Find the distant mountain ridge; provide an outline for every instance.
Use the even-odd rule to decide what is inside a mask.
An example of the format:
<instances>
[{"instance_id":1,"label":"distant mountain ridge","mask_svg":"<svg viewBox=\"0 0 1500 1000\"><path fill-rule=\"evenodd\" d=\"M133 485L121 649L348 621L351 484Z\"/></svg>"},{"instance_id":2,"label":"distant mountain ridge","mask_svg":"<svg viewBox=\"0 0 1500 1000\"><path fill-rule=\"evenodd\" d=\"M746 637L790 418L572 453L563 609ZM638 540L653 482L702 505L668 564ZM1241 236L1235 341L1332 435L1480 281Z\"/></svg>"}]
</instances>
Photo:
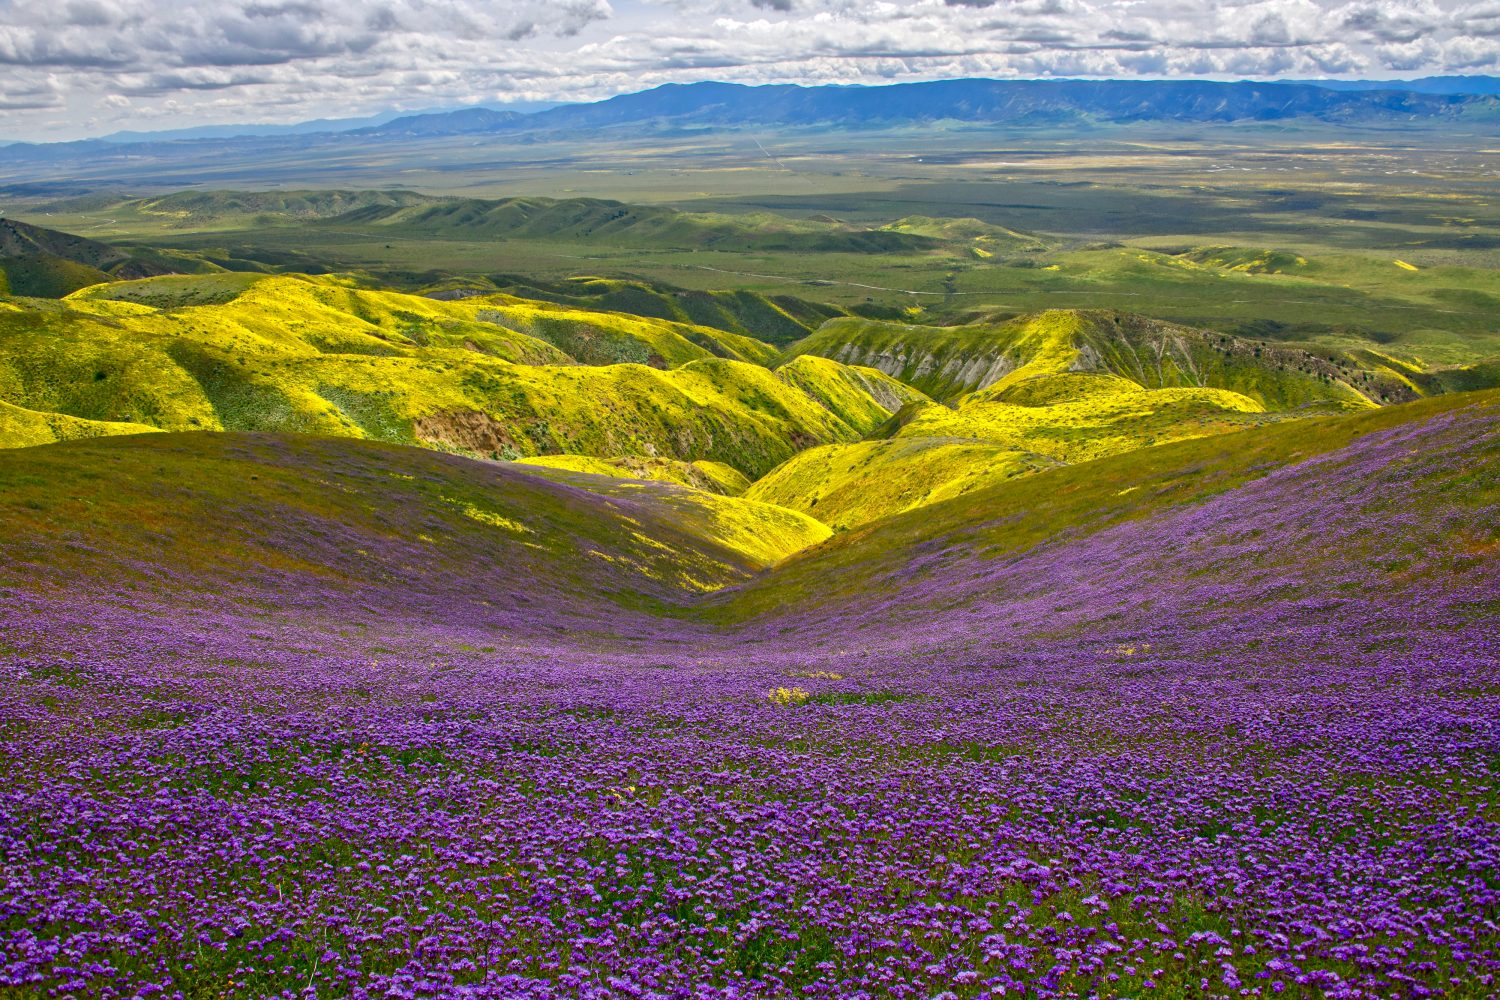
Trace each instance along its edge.
<instances>
[{"instance_id":1,"label":"distant mountain ridge","mask_svg":"<svg viewBox=\"0 0 1500 1000\"><path fill-rule=\"evenodd\" d=\"M478 108L410 115L352 130L332 122L327 132L305 132L296 127L279 134L224 136L217 126L202 138L181 133L141 134L138 142L121 142L118 137L49 144L19 143L4 147L6 160L51 160L92 151L118 155L139 146L158 152L208 143L246 147L351 142L502 132L519 134L564 132L623 125L706 128L746 126L866 126L946 120L979 123L1031 123L1172 121L1193 122L1274 121L1305 117L1331 122L1356 122L1397 118L1500 117L1499 83L1462 85L1463 78L1432 78L1403 87L1402 82L1249 82L1125 80L1014 80L966 79L870 86L772 84L759 86L714 82L669 84L592 103L567 104L529 113Z\"/></svg>"},{"instance_id":2,"label":"distant mountain ridge","mask_svg":"<svg viewBox=\"0 0 1500 1000\"><path fill-rule=\"evenodd\" d=\"M527 116L518 112L477 107L445 112L436 112L398 117L389 121L354 130L353 134L363 136L413 136L479 133L499 130L523 119Z\"/></svg>"},{"instance_id":3,"label":"distant mountain ridge","mask_svg":"<svg viewBox=\"0 0 1500 1000\"><path fill-rule=\"evenodd\" d=\"M1481 75L1445 75L1406 80L1337 80L1281 81L1289 83L1304 82L1338 91L1377 90L1393 90L1417 93L1482 95L1500 94L1500 77Z\"/></svg>"},{"instance_id":4,"label":"distant mountain ridge","mask_svg":"<svg viewBox=\"0 0 1500 1000\"><path fill-rule=\"evenodd\" d=\"M322 118L285 124L257 123L241 123L209 124L162 130L122 130L97 137L98 140L120 143L154 142L201 139L223 139L271 136L290 136L376 130L392 121L428 118L443 114L481 111L493 114L527 114L556 107L558 102L524 102L501 109L482 107L440 107L418 110L389 110L374 114L343 118ZM0 141L0 147L13 144L8 141Z\"/></svg>"},{"instance_id":5,"label":"distant mountain ridge","mask_svg":"<svg viewBox=\"0 0 1500 1000\"><path fill-rule=\"evenodd\" d=\"M964 79L874 87L773 85L755 87L722 83L672 84L587 105L570 105L531 115L515 127L526 130L609 125L666 120L678 125L857 125L945 120L973 122L1047 122L1091 119L1118 122L1157 120L1220 122L1244 120L1278 120L1306 116L1335 122L1400 115L1445 116L1477 109L1494 110L1495 101L1485 96L1394 91L1337 91L1309 84L1188 81L988 80Z\"/></svg>"},{"instance_id":6,"label":"distant mountain ridge","mask_svg":"<svg viewBox=\"0 0 1500 1000\"><path fill-rule=\"evenodd\" d=\"M520 118L561 107L589 107L581 102L566 104L544 102L512 105L501 109L482 107L412 111L390 111L348 118L323 118L284 124L250 123L209 124L162 130L123 130L82 141L106 141L116 143L148 143L187 140L301 136L342 133L369 134L393 133L420 134L446 117L455 125L466 121L475 125L487 119L490 125L500 124L503 118ZM1269 82L1276 86L1310 86L1339 92L1388 91L1435 95L1500 95L1500 77L1484 75L1447 75L1395 80L1285 79ZM1009 83L1116 83L1152 85L1158 81L989 81ZM30 143L0 140L0 148ZM970 80L955 83L985 82Z\"/></svg>"}]
</instances>

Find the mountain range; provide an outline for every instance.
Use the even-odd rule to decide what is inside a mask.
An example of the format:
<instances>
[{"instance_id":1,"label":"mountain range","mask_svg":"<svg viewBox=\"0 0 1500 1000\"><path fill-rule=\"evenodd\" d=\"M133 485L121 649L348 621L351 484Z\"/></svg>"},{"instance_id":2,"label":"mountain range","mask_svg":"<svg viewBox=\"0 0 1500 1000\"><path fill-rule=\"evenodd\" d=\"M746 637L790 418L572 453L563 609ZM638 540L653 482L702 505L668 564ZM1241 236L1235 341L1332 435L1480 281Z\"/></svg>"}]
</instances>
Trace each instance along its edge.
<instances>
[{"instance_id":1,"label":"mountain range","mask_svg":"<svg viewBox=\"0 0 1500 1000\"><path fill-rule=\"evenodd\" d=\"M762 127L790 128L821 127L874 128L942 121L987 125L1029 125L1152 122L1206 123L1283 121L1301 118L1343 124L1422 120L1488 123L1500 118L1500 102L1491 86L1474 85L1475 93L1453 91L1431 82L1419 89L1361 89L1356 86L1285 82L1018 80L964 79L879 86L744 85L714 82L670 84L593 103L563 105L529 113L477 108L412 115L349 130L334 122L327 131L232 136L168 133L121 142L118 137L49 144L17 143L5 147L0 159L0 180L59 180L57 170L38 175L35 168L73 163L95 169L104 162L146 157L163 166L206 154L247 156L302 148L344 151L361 144L428 141L446 136L491 135L513 138L596 136L601 128L661 131Z\"/></svg>"},{"instance_id":2,"label":"mountain range","mask_svg":"<svg viewBox=\"0 0 1500 1000\"><path fill-rule=\"evenodd\" d=\"M590 103L484 106L405 112L390 111L353 118L326 118L288 124L222 124L153 131L123 130L98 137L98 141L130 143L350 133L361 135L461 134L585 120L692 115L720 116L721 123L737 120L790 122L812 114L820 121L950 117L966 120L1003 120L1016 114L1067 113L1098 114L1115 120L1186 117L1270 117L1391 108L1379 98L1355 102L1319 100L1310 89L1362 95L1373 92L1452 97L1473 97L1500 94L1500 78L1480 75L1454 75L1402 80L1281 80L1266 82L1079 80L961 80L868 87L775 85L759 87L725 83L673 84ZM1205 99L1222 105L1211 110Z\"/></svg>"}]
</instances>

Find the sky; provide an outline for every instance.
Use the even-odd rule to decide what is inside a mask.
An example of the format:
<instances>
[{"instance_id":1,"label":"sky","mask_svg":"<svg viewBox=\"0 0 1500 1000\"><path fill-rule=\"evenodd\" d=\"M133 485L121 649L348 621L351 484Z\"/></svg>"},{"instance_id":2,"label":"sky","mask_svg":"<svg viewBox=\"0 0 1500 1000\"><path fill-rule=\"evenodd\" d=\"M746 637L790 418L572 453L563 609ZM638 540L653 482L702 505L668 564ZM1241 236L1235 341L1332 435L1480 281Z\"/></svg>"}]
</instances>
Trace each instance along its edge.
<instances>
[{"instance_id":1,"label":"sky","mask_svg":"<svg viewBox=\"0 0 1500 1000\"><path fill-rule=\"evenodd\" d=\"M1500 72L1500 0L695 0L170 0L0 0L0 141L68 139L126 129L169 129L209 123L283 123L397 110L515 102L592 100L665 83L711 79L750 83L879 83L961 77L1034 78L1387 78Z\"/></svg>"}]
</instances>

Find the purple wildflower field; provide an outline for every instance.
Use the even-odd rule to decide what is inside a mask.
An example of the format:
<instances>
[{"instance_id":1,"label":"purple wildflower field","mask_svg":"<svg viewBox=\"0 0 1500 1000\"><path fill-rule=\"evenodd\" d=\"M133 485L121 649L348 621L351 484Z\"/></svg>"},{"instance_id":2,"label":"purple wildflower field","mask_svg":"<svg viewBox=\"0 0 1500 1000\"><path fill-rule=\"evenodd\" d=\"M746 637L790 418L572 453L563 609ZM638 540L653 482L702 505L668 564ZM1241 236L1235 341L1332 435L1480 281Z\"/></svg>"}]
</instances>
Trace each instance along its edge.
<instances>
[{"instance_id":1,"label":"purple wildflower field","mask_svg":"<svg viewBox=\"0 0 1500 1000\"><path fill-rule=\"evenodd\" d=\"M413 493L367 524L339 509L272 508L276 483L321 480L368 514L366 478L389 451L214 436L215 459L259 470L208 535L196 515L218 487L171 480L167 443L76 445L77 452L135 448L162 477L86 479L15 461L86 528L75 494L152 512L106 546L38 514L5 540L0 708L0 997L893 997L1485 997L1500 993L1500 409L1491 398L1352 433L1278 428L1279 459L1223 442L1155 449L1177 464L1122 488L1137 460L1126 456L1083 509L1134 506L1053 526L1001 511L975 521L982 497L908 516L887 537L860 531L703 599L625 564L468 534L424 560L413 536L461 530ZM523 474L423 453L407 471L419 481L482 475L551 512L647 516ZM1034 488L1066 499L1085 480L1066 471Z\"/></svg>"}]
</instances>

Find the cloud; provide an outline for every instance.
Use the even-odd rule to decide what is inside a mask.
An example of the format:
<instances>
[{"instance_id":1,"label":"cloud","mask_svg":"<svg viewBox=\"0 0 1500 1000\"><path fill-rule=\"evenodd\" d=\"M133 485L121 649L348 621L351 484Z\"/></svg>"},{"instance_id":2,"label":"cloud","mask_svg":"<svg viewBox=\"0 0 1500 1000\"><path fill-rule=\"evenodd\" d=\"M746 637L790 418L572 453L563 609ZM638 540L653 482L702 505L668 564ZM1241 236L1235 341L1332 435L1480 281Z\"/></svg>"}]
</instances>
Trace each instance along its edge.
<instances>
[{"instance_id":1,"label":"cloud","mask_svg":"<svg viewBox=\"0 0 1500 1000\"><path fill-rule=\"evenodd\" d=\"M62 107L65 88L56 74L28 72L16 74L0 91L0 112L37 111Z\"/></svg>"},{"instance_id":2,"label":"cloud","mask_svg":"<svg viewBox=\"0 0 1500 1000\"><path fill-rule=\"evenodd\" d=\"M125 127L135 120L281 120L514 99L586 100L671 81L725 79L743 82L867 83L952 76L1045 77L1386 75L1494 71L1500 58L1500 0L1099 0L572 0L175 0L168 9L157 0L0 0L0 136L88 118Z\"/></svg>"}]
</instances>

